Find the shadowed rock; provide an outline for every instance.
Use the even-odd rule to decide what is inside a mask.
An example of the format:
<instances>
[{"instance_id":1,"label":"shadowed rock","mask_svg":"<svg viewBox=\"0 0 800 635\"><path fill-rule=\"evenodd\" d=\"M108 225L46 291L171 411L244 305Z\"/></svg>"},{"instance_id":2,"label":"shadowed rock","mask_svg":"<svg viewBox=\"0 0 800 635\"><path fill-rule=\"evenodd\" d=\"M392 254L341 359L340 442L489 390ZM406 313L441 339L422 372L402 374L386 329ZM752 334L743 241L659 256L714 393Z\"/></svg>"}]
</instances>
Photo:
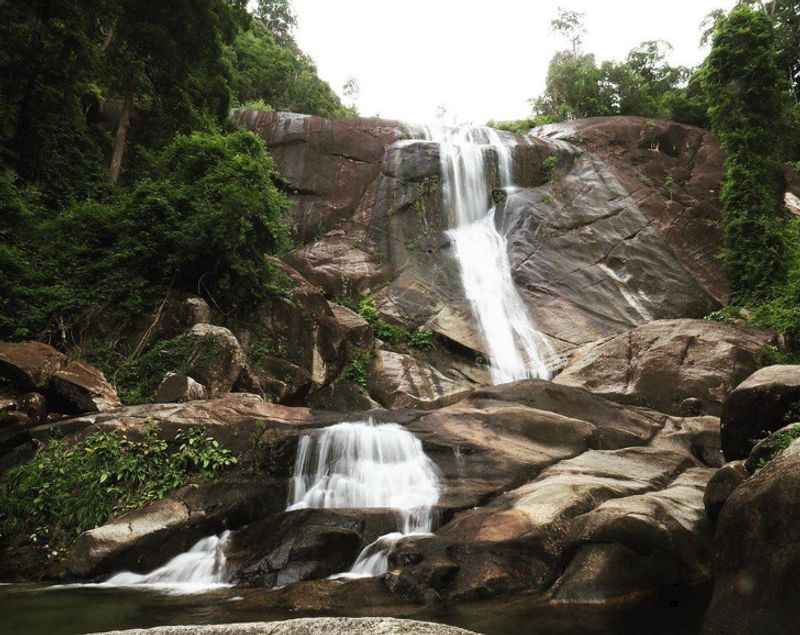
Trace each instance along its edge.
<instances>
[{"instance_id":1,"label":"shadowed rock","mask_svg":"<svg viewBox=\"0 0 800 635\"><path fill-rule=\"evenodd\" d=\"M794 421L800 417L800 366L788 365L776 365L760 369L736 387L724 404L721 417L721 434L722 448L727 460L745 459L758 440Z\"/></svg>"}]
</instances>

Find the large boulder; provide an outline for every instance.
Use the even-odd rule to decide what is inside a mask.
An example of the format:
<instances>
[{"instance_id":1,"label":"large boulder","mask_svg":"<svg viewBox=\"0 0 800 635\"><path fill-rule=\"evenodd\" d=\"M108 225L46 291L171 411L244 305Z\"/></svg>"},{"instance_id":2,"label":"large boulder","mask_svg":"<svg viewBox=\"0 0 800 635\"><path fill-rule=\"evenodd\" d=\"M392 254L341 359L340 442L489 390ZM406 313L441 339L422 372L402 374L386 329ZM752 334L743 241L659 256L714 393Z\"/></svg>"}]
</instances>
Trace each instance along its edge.
<instances>
[{"instance_id":1,"label":"large boulder","mask_svg":"<svg viewBox=\"0 0 800 635\"><path fill-rule=\"evenodd\" d=\"M721 435L722 449L727 460L745 459L757 441L788 424L800 420L800 365L776 365L763 368L754 373L735 388L723 405L721 420Z\"/></svg>"},{"instance_id":2,"label":"large boulder","mask_svg":"<svg viewBox=\"0 0 800 635\"><path fill-rule=\"evenodd\" d=\"M238 478L187 486L178 490L167 498L122 515L106 524L81 534L72 547L67 566L70 575L84 579L124 570L147 572L187 550L199 539L226 529L234 529L278 510L284 505L286 495L285 482L270 479L244 480Z\"/></svg>"},{"instance_id":3,"label":"large boulder","mask_svg":"<svg viewBox=\"0 0 800 635\"><path fill-rule=\"evenodd\" d=\"M191 347L186 366L186 374L194 378L206 387L211 398L220 397L230 391L246 364L246 357L237 339L228 328L201 323L192 327L185 336L189 340Z\"/></svg>"},{"instance_id":4,"label":"large boulder","mask_svg":"<svg viewBox=\"0 0 800 635\"><path fill-rule=\"evenodd\" d=\"M169 372L164 378L158 388L154 400L159 403L183 402L204 399L208 397L207 388L190 377L181 373L175 373Z\"/></svg>"},{"instance_id":5,"label":"large boulder","mask_svg":"<svg viewBox=\"0 0 800 635\"><path fill-rule=\"evenodd\" d=\"M368 386L370 394L387 408L417 408L430 409L444 406L459 400L470 392L471 386L465 382L459 383L447 377L432 367L408 355L384 350L380 350L376 352L368 371Z\"/></svg>"},{"instance_id":6,"label":"large boulder","mask_svg":"<svg viewBox=\"0 0 800 635\"><path fill-rule=\"evenodd\" d=\"M736 488L724 504L720 513L714 541L714 590L703 628L704 635L775 635L794 632L800 616L800 578L797 574L800 562L800 443L794 442L791 446Z\"/></svg>"},{"instance_id":7,"label":"large boulder","mask_svg":"<svg viewBox=\"0 0 800 635\"><path fill-rule=\"evenodd\" d=\"M309 579L317 579L348 571L362 549L382 535L396 530L397 519L393 510L304 509L282 513L252 524L232 536L226 550L228 575L237 583L270 588Z\"/></svg>"},{"instance_id":8,"label":"large boulder","mask_svg":"<svg viewBox=\"0 0 800 635\"><path fill-rule=\"evenodd\" d=\"M102 412L119 408L122 404L114 388L106 379L101 371L85 363L78 361L74 361L52 375L50 382L50 390L57 400L63 404L67 412L75 413Z\"/></svg>"},{"instance_id":9,"label":"large boulder","mask_svg":"<svg viewBox=\"0 0 800 635\"><path fill-rule=\"evenodd\" d=\"M4 378L12 382L24 391L33 391L44 392L48 387L50 378L66 364L66 357L61 353L46 343L32 342L12 343L0 342L0 378Z\"/></svg>"},{"instance_id":10,"label":"large boulder","mask_svg":"<svg viewBox=\"0 0 800 635\"><path fill-rule=\"evenodd\" d=\"M654 321L620 335L579 349L555 382L566 385L579 386L613 400L647 407L675 415L685 415L686 400L691 398L696 411L690 414L707 414L719 416L724 399L737 385L757 369L759 352L774 341L774 334L711 321L681 319Z\"/></svg>"}]
</instances>

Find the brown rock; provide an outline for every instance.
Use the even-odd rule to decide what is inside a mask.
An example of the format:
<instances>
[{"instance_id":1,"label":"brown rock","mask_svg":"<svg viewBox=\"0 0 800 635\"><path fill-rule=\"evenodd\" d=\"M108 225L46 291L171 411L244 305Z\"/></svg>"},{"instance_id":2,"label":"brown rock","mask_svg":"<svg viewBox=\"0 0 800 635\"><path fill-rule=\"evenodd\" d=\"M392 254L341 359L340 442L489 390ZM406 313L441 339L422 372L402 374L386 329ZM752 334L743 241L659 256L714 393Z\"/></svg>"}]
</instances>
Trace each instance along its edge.
<instances>
[{"instance_id":1,"label":"brown rock","mask_svg":"<svg viewBox=\"0 0 800 635\"><path fill-rule=\"evenodd\" d=\"M727 500L720 513L714 540L714 589L711 603L706 613L703 629L704 635L761 635L793 632L800 617L800 577L796 574L800 566L800 525L797 521L800 516L800 444L794 442L789 448L736 488Z\"/></svg>"},{"instance_id":2,"label":"brown rock","mask_svg":"<svg viewBox=\"0 0 800 635\"><path fill-rule=\"evenodd\" d=\"M49 345L37 342L12 343L0 342L0 377L5 377L19 386L22 390L35 391L46 391L51 376L63 367L66 362L66 357Z\"/></svg>"},{"instance_id":3,"label":"brown rock","mask_svg":"<svg viewBox=\"0 0 800 635\"><path fill-rule=\"evenodd\" d=\"M192 343L192 350L187 361L187 374L193 377L207 388L209 396L213 398L223 395L230 391L240 374L246 363L245 355L238 341L231 331L226 328L207 324L197 324L185 335Z\"/></svg>"},{"instance_id":4,"label":"brown rock","mask_svg":"<svg viewBox=\"0 0 800 635\"><path fill-rule=\"evenodd\" d=\"M233 579L248 585L272 587L288 584L303 580L322 578L349 570L362 548L384 534L396 529L397 519L391 510L306 509L281 513L250 525L232 536L227 552L229 570Z\"/></svg>"},{"instance_id":5,"label":"brown rock","mask_svg":"<svg viewBox=\"0 0 800 635\"><path fill-rule=\"evenodd\" d=\"M68 567L70 573L83 579L124 570L147 572L165 563L173 557L187 550L199 539L226 529L233 529L276 511L284 505L286 494L285 483L263 478L253 481L224 478L215 482L187 486L176 491L169 497L118 517L110 522L80 535L71 550Z\"/></svg>"},{"instance_id":6,"label":"brown rock","mask_svg":"<svg viewBox=\"0 0 800 635\"><path fill-rule=\"evenodd\" d=\"M18 399L17 409L27 415L34 424L40 424L47 420L47 403L45 398L42 394L33 392L24 394Z\"/></svg>"},{"instance_id":7,"label":"brown rock","mask_svg":"<svg viewBox=\"0 0 800 635\"><path fill-rule=\"evenodd\" d=\"M671 414L695 416L701 414L719 415L725 398L740 382L756 370L758 353L775 339L773 334L705 320L666 320L652 322L605 341L585 347L576 353L562 373L556 377L555 383L583 387L594 393L619 402L643 406ZM685 404L686 399L700 400Z\"/></svg>"},{"instance_id":8,"label":"brown rock","mask_svg":"<svg viewBox=\"0 0 800 635\"><path fill-rule=\"evenodd\" d=\"M458 383L446 377L435 369L407 355L383 350L378 350L369 368L368 387L371 395L388 408L419 408L430 409L444 406L456 402L469 394L471 387L465 383Z\"/></svg>"},{"instance_id":9,"label":"brown rock","mask_svg":"<svg viewBox=\"0 0 800 635\"><path fill-rule=\"evenodd\" d=\"M340 381L323 387L312 394L307 402L313 408L346 413L361 412L381 408L380 404L371 398L364 388L357 384L347 381Z\"/></svg>"},{"instance_id":10,"label":"brown rock","mask_svg":"<svg viewBox=\"0 0 800 635\"><path fill-rule=\"evenodd\" d=\"M744 459L758 440L796 420L800 412L800 366L786 365L776 365L760 369L736 387L724 404L721 417L721 429L722 449L727 460Z\"/></svg>"},{"instance_id":11,"label":"brown rock","mask_svg":"<svg viewBox=\"0 0 800 635\"><path fill-rule=\"evenodd\" d=\"M749 474L743 461L733 461L720 468L709 481L704 494L704 504L706 512L712 520L716 520L725 503L738 486L748 478Z\"/></svg>"},{"instance_id":12,"label":"brown rock","mask_svg":"<svg viewBox=\"0 0 800 635\"><path fill-rule=\"evenodd\" d=\"M122 405L114 388L110 385L101 371L83 362L75 361L53 375L50 382L50 389L55 395L57 399L65 404L68 412L81 413L102 412L115 409Z\"/></svg>"},{"instance_id":13,"label":"brown rock","mask_svg":"<svg viewBox=\"0 0 800 635\"><path fill-rule=\"evenodd\" d=\"M209 396L206 389L207 388L190 377L179 373L167 373L156 391L155 402L160 403L166 403L183 402L205 399Z\"/></svg>"}]
</instances>

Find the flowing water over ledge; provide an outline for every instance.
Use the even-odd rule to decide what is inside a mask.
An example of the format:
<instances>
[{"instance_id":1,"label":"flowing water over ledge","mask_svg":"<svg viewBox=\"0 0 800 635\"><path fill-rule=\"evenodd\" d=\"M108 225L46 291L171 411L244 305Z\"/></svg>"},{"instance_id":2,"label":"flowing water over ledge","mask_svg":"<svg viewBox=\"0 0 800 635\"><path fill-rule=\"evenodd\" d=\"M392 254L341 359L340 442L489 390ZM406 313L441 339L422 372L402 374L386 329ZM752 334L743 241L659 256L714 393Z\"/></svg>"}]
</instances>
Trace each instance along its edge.
<instances>
[{"instance_id":1,"label":"flowing water over ledge","mask_svg":"<svg viewBox=\"0 0 800 635\"><path fill-rule=\"evenodd\" d=\"M496 172L496 182L507 191L513 190L513 147L516 142L513 136L502 136L492 128L460 126L456 128L427 128L425 137L439 143L444 205L451 218L452 229L448 232L461 273L463 289L483 338L491 364L491 375L494 385L529 378L550 379L551 373L545 360L557 357L550 343L537 329L513 281L506 238L496 227L495 208L490 205L492 174Z\"/></svg>"},{"instance_id":2,"label":"flowing water over ledge","mask_svg":"<svg viewBox=\"0 0 800 635\"><path fill-rule=\"evenodd\" d=\"M431 533L433 526L433 506L440 500L439 469L424 453L421 442L412 434L397 424L376 424L368 421L341 423L301 438L296 459L290 503L287 510L311 508L391 508L398 513L400 530L380 537L362 550L350 570L334 577L352 578L377 576L387 571L389 555L397 542L405 536Z\"/></svg>"}]
</instances>

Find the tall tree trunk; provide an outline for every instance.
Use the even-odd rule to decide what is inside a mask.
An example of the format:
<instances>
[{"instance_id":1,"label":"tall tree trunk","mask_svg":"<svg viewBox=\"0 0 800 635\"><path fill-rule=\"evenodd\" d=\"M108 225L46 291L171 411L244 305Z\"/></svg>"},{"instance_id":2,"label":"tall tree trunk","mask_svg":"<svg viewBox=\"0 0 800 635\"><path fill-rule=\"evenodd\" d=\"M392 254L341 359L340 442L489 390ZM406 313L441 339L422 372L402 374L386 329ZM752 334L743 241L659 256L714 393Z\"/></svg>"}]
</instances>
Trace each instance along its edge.
<instances>
[{"instance_id":1,"label":"tall tree trunk","mask_svg":"<svg viewBox=\"0 0 800 635\"><path fill-rule=\"evenodd\" d=\"M110 167L110 176L112 183L117 183L121 172L125 149L127 144L127 139L130 126L130 117L133 104L133 92L129 90L125 97L123 108L118 125L114 142Z\"/></svg>"}]
</instances>

